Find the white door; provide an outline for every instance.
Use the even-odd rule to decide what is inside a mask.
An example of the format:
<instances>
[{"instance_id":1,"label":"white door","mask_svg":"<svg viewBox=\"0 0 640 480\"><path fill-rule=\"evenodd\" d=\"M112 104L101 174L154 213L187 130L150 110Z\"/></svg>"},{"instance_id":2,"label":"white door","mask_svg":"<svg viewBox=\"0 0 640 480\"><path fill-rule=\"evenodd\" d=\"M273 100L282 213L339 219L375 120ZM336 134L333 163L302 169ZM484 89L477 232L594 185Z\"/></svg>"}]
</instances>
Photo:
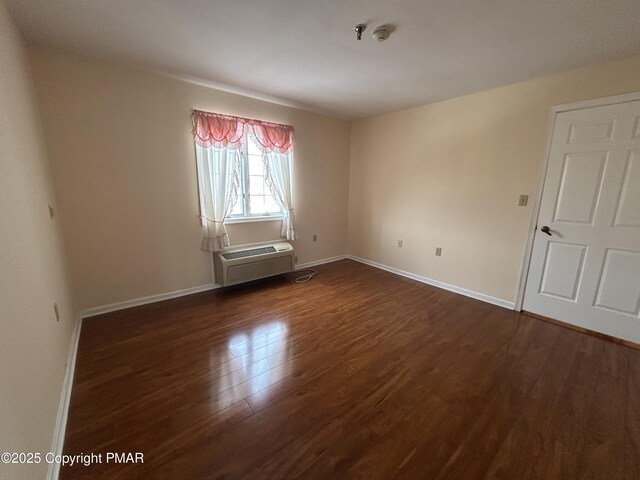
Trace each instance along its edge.
<instances>
[{"instance_id":1,"label":"white door","mask_svg":"<svg viewBox=\"0 0 640 480\"><path fill-rule=\"evenodd\" d=\"M524 310L634 342L640 343L640 101L570 111L557 114L528 277L525 290Z\"/></svg>"}]
</instances>

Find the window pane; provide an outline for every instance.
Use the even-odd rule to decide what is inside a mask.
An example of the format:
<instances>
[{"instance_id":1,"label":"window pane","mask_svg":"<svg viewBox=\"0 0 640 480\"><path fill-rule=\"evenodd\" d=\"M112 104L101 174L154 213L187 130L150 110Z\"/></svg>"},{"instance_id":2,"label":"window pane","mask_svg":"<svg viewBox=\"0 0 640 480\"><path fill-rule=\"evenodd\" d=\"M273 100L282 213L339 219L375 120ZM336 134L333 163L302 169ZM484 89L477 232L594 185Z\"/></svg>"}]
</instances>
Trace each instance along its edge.
<instances>
[{"instance_id":1,"label":"window pane","mask_svg":"<svg viewBox=\"0 0 640 480\"><path fill-rule=\"evenodd\" d=\"M264 175L264 167L262 157L254 155L248 155L249 165L249 175Z\"/></svg>"},{"instance_id":2,"label":"window pane","mask_svg":"<svg viewBox=\"0 0 640 480\"><path fill-rule=\"evenodd\" d=\"M242 195L238 195L237 201L236 202L231 212L231 215L243 215L244 213L242 197Z\"/></svg>"},{"instance_id":3,"label":"window pane","mask_svg":"<svg viewBox=\"0 0 640 480\"><path fill-rule=\"evenodd\" d=\"M265 195L264 180L264 176L255 176L251 175L250 178L250 191L251 195Z\"/></svg>"},{"instance_id":4,"label":"window pane","mask_svg":"<svg viewBox=\"0 0 640 480\"><path fill-rule=\"evenodd\" d=\"M247 141L248 151L249 155L256 155L260 156L263 154L260 150L256 145L256 141L253 135L249 134L249 140Z\"/></svg>"},{"instance_id":5,"label":"window pane","mask_svg":"<svg viewBox=\"0 0 640 480\"><path fill-rule=\"evenodd\" d=\"M235 217L244 217L279 214L283 212L271 195L270 190L265 181L265 172L263 160L263 155L252 139L245 138L242 142L246 142L246 157L243 158L241 169L241 179L238 200L234 205L230 214ZM244 199L248 198L248 202Z\"/></svg>"},{"instance_id":6,"label":"window pane","mask_svg":"<svg viewBox=\"0 0 640 480\"><path fill-rule=\"evenodd\" d=\"M265 197L262 195L251 195L250 200L251 215L258 215L268 213L265 205Z\"/></svg>"},{"instance_id":7,"label":"window pane","mask_svg":"<svg viewBox=\"0 0 640 480\"><path fill-rule=\"evenodd\" d=\"M275 200L271 195L267 195L266 197L265 195L265 208L268 213L281 213L281 209L280 208L275 201Z\"/></svg>"},{"instance_id":8,"label":"window pane","mask_svg":"<svg viewBox=\"0 0 640 480\"><path fill-rule=\"evenodd\" d=\"M238 215L242 216L245 215L244 200L244 182L242 179L245 174L246 169L242 161L241 163L240 174L241 178L238 187L237 198L236 202L233 207L230 215ZM231 177L228 181L234 181ZM233 176L234 171L229 173Z\"/></svg>"}]
</instances>

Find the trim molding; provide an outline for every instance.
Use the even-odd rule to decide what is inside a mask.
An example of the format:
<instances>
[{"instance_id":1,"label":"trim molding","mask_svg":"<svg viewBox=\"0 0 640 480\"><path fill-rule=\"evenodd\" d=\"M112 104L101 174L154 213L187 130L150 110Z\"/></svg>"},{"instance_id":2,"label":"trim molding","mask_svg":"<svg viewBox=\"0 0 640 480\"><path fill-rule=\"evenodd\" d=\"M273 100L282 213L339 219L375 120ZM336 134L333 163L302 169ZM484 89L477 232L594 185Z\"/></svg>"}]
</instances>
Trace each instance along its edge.
<instances>
[{"instance_id":1,"label":"trim molding","mask_svg":"<svg viewBox=\"0 0 640 480\"><path fill-rule=\"evenodd\" d=\"M640 344L617 337L602 333L583 327L573 324L565 322L538 314L523 310L520 313L525 316L533 318L584 334L591 336L613 343L631 348L636 350L640 350Z\"/></svg>"},{"instance_id":2,"label":"trim molding","mask_svg":"<svg viewBox=\"0 0 640 480\"><path fill-rule=\"evenodd\" d=\"M214 289L221 288L219 285L213 283L176 291L157 294L105 305L82 310L80 314L82 318L87 318L124 309L170 299Z\"/></svg>"},{"instance_id":3,"label":"trim molding","mask_svg":"<svg viewBox=\"0 0 640 480\"><path fill-rule=\"evenodd\" d=\"M61 393L51 452L57 455L62 454L64 443L67 423L76 364L76 360L82 323L82 316L77 316L72 336L69 353L66 366L66 371ZM47 472L46 480L58 480L61 465L58 463L50 463Z\"/></svg>"},{"instance_id":4,"label":"trim molding","mask_svg":"<svg viewBox=\"0 0 640 480\"><path fill-rule=\"evenodd\" d=\"M87 309L80 312L80 318L87 318L128 308L157 302L220 288L222 288L219 284L212 283L195 287L137 298ZM349 258L347 255L336 256L300 264L295 267L296 270Z\"/></svg>"},{"instance_id":5,"label":"trim molding","mask_svg":"<svg viewBox=\"0 0 640 480\"><path fill-rule=\"evenodd\" d=\"M402 276L433 286L479 300L488 303L512 310L514 309L515 303L477 292L452 285L392 267L359 257L351 255L347 257L358 262Z\"/></svg>"},{"instance_id":6,"label":"trim molding","mask_svg":"<svg viewBox=\"0 0 640 480\"><path fill-rule=\"evenodd\" d=\"M341 260L345 259L350 258L349 255L341 255L327 258L315 261L308 262L296 265L294 270L298 270L310 267Z\"/></svg>"},{"instance_id":7,"label":"trim molding","mask_svg":"<svg viewBox=\"0 0 640 480\"><path fill-rule=\"evenodd\" d=\"M548 114L547 131L544 150L545 152L543 159L539 167L537 185L534 200L533 198L532 209L524 254L520 272L520 276L516 296L515 309L520 311L523 305L526 283L528 276L538 220L541 204L543 190L550 156L552 139L558 112L552 108Z\"/></svg>"},{"instance_id":8,"label":"trim molding","mask_svg":"<svg viewBox=\"0 0 640 480\"><path fill-rule=\"evenodd\" d=\"M304 263L296 265L295 270L299 270L319 265L346 259L350 259L377 268L436 287L440 288L488 303L513 310L515 306L514 302L501 299L453 285L392 267L359 257L345 254ZM196 287L138 298L88 309L81 312L81 318L87 318L124 309L170 299L220 288L220 286L212 283Z\"/></svg>"},{"instance_id":9,"label":"trim molding","mask_svg":"<svg viewBox=\"0 0 640 480\"><path fill-rule=\"evenodd\" d=\"M640 92L630 92L632 93L621 94L603 97L594 98L572 103L556 105L551 108L553 112L558 113L601 106L604 106L631 102L640 100Z\"/></svg>"}]
</instances>

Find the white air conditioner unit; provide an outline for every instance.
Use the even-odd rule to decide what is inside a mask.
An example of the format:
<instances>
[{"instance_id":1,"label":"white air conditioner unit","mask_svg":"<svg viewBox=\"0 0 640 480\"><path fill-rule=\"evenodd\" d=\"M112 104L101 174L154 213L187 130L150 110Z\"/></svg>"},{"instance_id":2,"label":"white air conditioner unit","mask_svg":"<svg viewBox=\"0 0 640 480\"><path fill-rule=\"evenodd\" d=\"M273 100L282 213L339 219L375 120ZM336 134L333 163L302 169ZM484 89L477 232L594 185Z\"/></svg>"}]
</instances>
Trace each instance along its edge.
<instances>
[{"instance_id":1,"label":"white air conditioner unit","mask_svg":"<svg viewBox=\"0 0 640 480\"><path fill-rule=\"evenodd\" d=\"M222 286L227 286L272 276L293 271L294 267L294 251L293 246L286 242L255 245L246 245L239 247L234 247L214 252L214 271L216 283Z\"/></svg>"}]
</instances>

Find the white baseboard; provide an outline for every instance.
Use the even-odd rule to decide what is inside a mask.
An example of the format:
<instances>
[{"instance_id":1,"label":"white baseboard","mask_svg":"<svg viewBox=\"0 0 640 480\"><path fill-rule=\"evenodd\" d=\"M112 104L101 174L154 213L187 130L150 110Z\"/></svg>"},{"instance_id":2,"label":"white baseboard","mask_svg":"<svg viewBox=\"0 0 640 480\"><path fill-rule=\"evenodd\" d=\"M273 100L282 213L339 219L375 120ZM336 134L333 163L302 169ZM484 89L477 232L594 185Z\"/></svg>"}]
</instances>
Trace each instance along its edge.
<instances>
[{"instance_id":1,"label":"white baseboard","mask_svg":"<svg viewBox=\"0 0 640 480\"><path fill-rule=\"evenodd\" d=\"M87 309L81 312L81 317L86 318L137 306L148 304L192 294L206 291L218 288L222 288L219 285L213 283L176 291L152 295L115 303Z\"/></svg>"},{"instance_id":2,"label":"white baseboard","mask_svg":"<svg viewBox=\"0 0 640 480\"><path fill-rule=\"evenodd\" d=\"M392 267L387 266L370 260L355 256L349 255L347 258L396 274L433 286L492 304L505 308L513 310L515 306L514 302L508 301L470 290L459 287L405 271Z\"/></svg>"},{"instance_id":3,"label":"white baseboard","mask_svg":"<svg viewBox=\"0 0 640 480\"><path fill-rule=\"evenodd\" d=\"M80 313L82 318L86 318L142 305L148 304L192 294L206 291L218 288L222 288L219 285L212 283L204 285L171 292L147 296L91 308L84 310ZM342 255L296 265L295 269L297 270L326 263L328 263L348 258L348 255Z\"/></svg>"},{"instance_id":4,"label":"white baseboard","mask_svg":"<svg viewBox=\"0 0 640 480\"><path fill-rule=\"evenodd\" d=\"M67 360L65 377L63 383L57 417L52 447L51 451L56 455L62 454L63 450L65 436L73 382L75 371L77 354L82 322L82 317L78 316L73 330L68 358ZM60 469L60 463L49 463L46 480L58 480Z\"/></svg>"},{"instance_id":5,"label":"white baseboard","mask_svg":"<svg viewBox=\"0 0 640 480\"><path fill-rule=\"evenodd\" d=\"M393 273L427 284L506 308L514 310L515 303L501 299L436 280L392 267L359 257L345 254L295 265L295 270L298 270L345 259L350 259ZM171 292L147 296L116 303L100 306L84 310L80 314L81 318L86 318L137 306L148 304L214 289L222 287L212 283L204 285Z\"/></svg>"},{"instance_id":6,"label":"white baseboard","mask_svg":"<svg viewBox=\"0 0 640 480\"><path fill-rule=\"evenodd\" d=\"M323 259L299 264L295 266L295 270L298 270L315 266L345 259L350 257L347 255L340 255Z\"/></svg>"}]
</instances>

